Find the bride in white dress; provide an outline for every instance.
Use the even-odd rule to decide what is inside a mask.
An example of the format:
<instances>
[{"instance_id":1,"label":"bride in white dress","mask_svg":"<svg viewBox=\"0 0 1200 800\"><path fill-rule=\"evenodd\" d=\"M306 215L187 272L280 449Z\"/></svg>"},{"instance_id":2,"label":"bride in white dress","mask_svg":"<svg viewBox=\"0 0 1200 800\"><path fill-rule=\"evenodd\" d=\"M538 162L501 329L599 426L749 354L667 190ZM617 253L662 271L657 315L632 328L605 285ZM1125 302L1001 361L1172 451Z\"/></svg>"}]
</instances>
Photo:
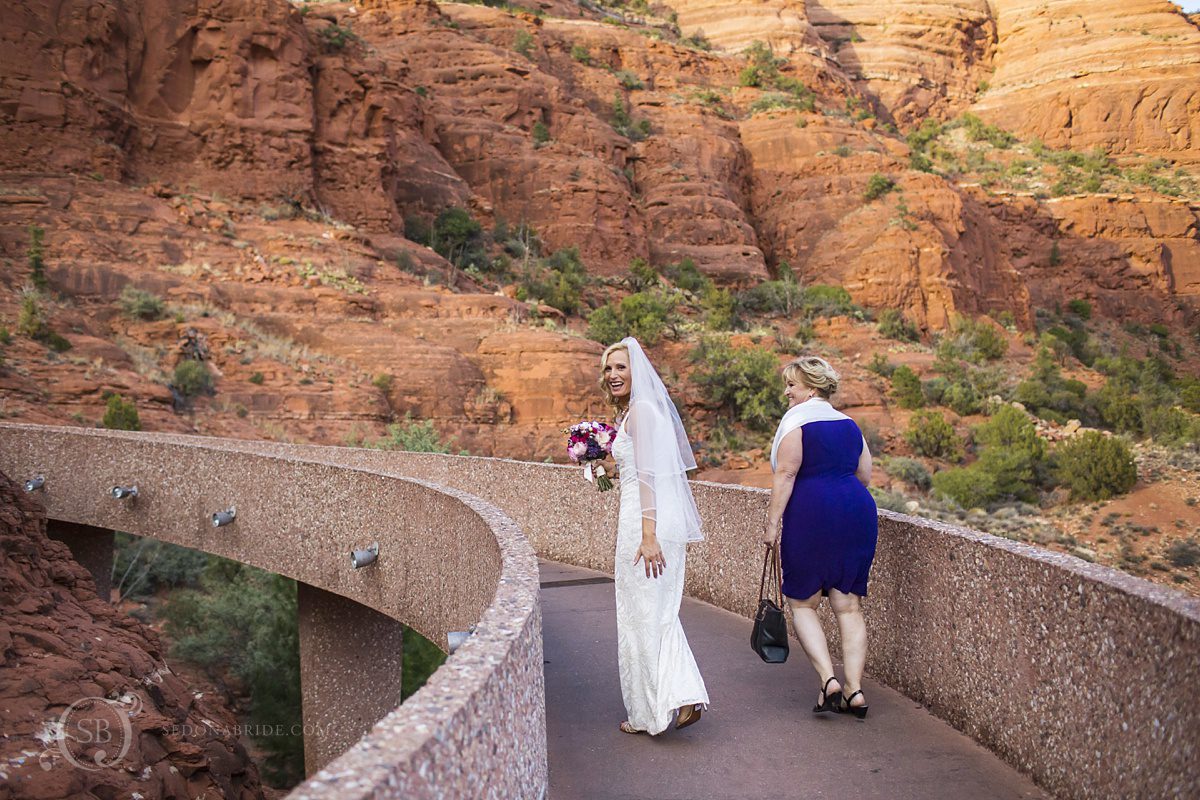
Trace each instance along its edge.
<instances>
[{"instance_id":1,"label":"bride in white dress","mask_svg":"<svg viewBox=\"0 0 1200 800\"><path fill-rule=\"evenodd\" d=\"M677 730L697 721L710 700L678 616L682 597L687 542L701 540L700 523L685 471L697 467L679 417L658 375L635 339L627 338L607 349L601 359L601 386L618 411L618 430L612 450L620 475L620 508L614 572L615 578L619 672L627 719L620 727L627 733L661 734L675 720Z\"/></svg>"}]
</instances>

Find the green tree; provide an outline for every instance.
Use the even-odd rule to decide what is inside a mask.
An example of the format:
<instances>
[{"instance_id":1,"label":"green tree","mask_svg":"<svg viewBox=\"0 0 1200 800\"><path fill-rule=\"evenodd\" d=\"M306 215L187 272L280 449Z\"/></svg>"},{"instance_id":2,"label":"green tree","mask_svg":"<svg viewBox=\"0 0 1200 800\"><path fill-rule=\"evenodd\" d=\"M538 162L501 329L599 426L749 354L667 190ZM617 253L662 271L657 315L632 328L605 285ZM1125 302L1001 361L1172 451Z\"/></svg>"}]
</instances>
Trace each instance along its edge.
<instances>
[{"instance_id":1,"label":"green tree","mask_svg":"<svg viewBox=\"0 0 1200 800\"><path fill-rule=\"evenodd\" d=\"M905 436L906 441L919 455L951 461L956 461L961 458L962 442L952 427L940 413L932 411L918 411L911 417Z\"/></svg>"},{"instance_id":2,"label":"green tree","mask_svg":"<svg viewBox=\"0 0 1200 800\"><path fill-rule=\"evenodd\" d=\"M782 393L783 389L778 358L771 351L756 347L734 348L726 339L719 337L705 337L693 352L692 359L697 365L693 380L700 386L708 401L755 429L765 431L775 427L785 409Z\"/></svg>"},{"instance_id":3,"label":"green tree","mask_svg":"<svg viewBox=\"0 0 1200 800\"><path fill-rule=\"evenodd\" d=\"M536 148L550 142L550 133L548 128L542 121L536 121L532 128L532 138Z\"/></svg>"},{"instance_id":4,"label":"green tree","mask_svg":"<svg viewBox=\"0 0 1200 800\"><path fill-rule=\"evenodd\" d=\"M924 406L924 401L920 379L912 369L903 365L897 367L891 374L891 394L902 408L915 409Z\"/></svg>"},{"instance_id":5,"label":"green tree","mask_svg":"<svg viewBox=\"0 0 1200 800\"><path fill-rule=\"evenodd\" d=\"M1070 490L1073 499L1091 501L1108 499L1126 492L1133 488L1137 480L1137 471L1131 451L1122 439L1094 431L1087 431L1059 445L1054 454L1059 481Z\"/></svg>"},{"instance_id":6,"label":"green tree","mask_svg":"<svg viewBox=\"0 0 1200 800\"><path fill-rule=\"evenodd\" d=\"M128 285L122 290L118 301L123 313L130 318L145 320L158 320L165 314L165 305L162 299L152 293L138 289L132 285Z\"/></svg>"},{"instance_id":7,"label":"green tree","mask_svg":"<svg viewBox=\"0 0 1200 800\"><path fill-rule=\"evenodd\" d=\"M986 506L995 499L997 492L994 477L976 464L968 467L954 468L937 472L932 476L932 486L934 493L953 501L961 507L967 509Z\"/></svg>"},{"instance_id":8,"label":"green tree","mask_svg":"<svg viewBox=\"0 0 1200 800\"><path fill-rule=\"evenodd\" d=\"M172 385L179 394L188 399L212 392L215 383L212 374L204 362L188 359L178 363L174 369Z\"/></svg>"},{"instance_id":9,"label":"green tree","mask_svg":"<svg viewBox=\"0 0 1200 800\"><path fill-rule=\"evenodd\" d=\"M874 173L870 177L862 199L868 203L891 192L895 187L895 182L891 179L879 173Z\"/></svg>"},{"instance_id":10,"label":"green tree","mask_svg":"<svg viewBox=\"0 0 1200 800\"><path fill-rule=\"evenodd\" d=\"M486 256L483 250L482 226L463 208L451 207L442 211L435 220L430 236L430 243L434 250L460 269L473 265L479 267L485 266Z\"/></svg>"},{"instance_id":11,"label":"green tree","mask_svg":"<svg viewBox=\"0 0 1200 800\"><path fill-rule=\"evenodd\" d=\"M1011 406L1004 406L985 423L975 429L975 439L981 450L979 459L974 466L993 477L996 497L1012 497L1028 501L1036 500L1036 487L1043 479L1042 473L1046 455L1046 446L1029 417L1023 412Z\"/></svg>"},{"instance_id":12,"label":"green tree","mask_svg":"<svg viewBox=\"0 0 1200 800\"><path fill-rule=\"evenodd\" d=\"M107 398L106 410L102 420L103 428L115 430L136 431L141 431L139 415L135 403L131 401L126 401L118 394L112 394Z\"/></svg>"},{"instance_id":13,"label":"green tree","mask_svg":"<svg viewBox=\"0 0 1200 800\"><path fill-rule=\"evenodd\" d=\"M901 341L918 341L918 332L915 326L905 318L899 310L889 308L880 312L878 319L878 328L880 335L886 338Z\"/></svg>"}]
</instances>

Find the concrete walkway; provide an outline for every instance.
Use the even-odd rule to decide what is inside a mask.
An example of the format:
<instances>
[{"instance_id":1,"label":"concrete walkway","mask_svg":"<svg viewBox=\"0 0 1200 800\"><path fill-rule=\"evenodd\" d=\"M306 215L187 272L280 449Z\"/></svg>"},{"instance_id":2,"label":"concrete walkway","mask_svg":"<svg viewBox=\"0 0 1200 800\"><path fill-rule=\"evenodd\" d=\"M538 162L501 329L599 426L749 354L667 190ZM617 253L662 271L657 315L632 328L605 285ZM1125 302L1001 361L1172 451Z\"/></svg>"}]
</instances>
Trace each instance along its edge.
<instances>
[{"instance_id":1,"label":"concrete walkway","mask_svg":"<svg viewBox=\"0 0 1200 800\"><path fill-rule=\"evenodd\" d=\"M616 727L624 717L616 661L614 585L601 573L544 561L541 567L551 800L598 798L629 800L712 800L830 798L841 800L911 800L1049 797L1023 775L904 696L867 680L863 686L872 710L865 721L834 714L814 715L810 711L819 687L809 664L795 643L786 665L766 665L749 650L750 621L702 602L685 599L681 614L686 633L705 679L713 705L700 722L685 730L654 737L623 734Z\"/></svg>"}]
</instances>

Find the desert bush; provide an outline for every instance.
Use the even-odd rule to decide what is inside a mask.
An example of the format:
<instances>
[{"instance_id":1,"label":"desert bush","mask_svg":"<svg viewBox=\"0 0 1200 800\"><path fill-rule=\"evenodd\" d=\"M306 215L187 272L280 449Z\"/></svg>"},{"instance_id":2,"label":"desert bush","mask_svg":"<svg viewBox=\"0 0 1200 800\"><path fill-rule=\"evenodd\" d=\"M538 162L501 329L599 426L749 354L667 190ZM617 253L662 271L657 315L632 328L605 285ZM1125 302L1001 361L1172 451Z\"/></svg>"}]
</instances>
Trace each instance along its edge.
<instances>
[{"instance_id":1,"label":"desert bush","mask_svg":"<svg viewBox=\"0 0 1200 800\"><path fill-rule=\"evenodd\" d=\"M964 360L973 363L980 363L1001 358L1007 351L1008 343L1004 335L993 326L982 320L960 317L954 321L951 336L945 337L938 344L938 359Z\"/></svg>"},{"instance_id":2,"label":"desert bush","mask_svg":"<svg viewBox=\"0 0 1200 800\"><path fill-rule=\"evenodd\" d=\"M718 288L710 282L702 293L700 306L703 312L706 326L711 331L726 331L732 329L738 325L737 302L732 293L725 289Z\"/></svg>"},{"instance_id":3,"label":"desert bush","mask_svg":"<svg viewBox=\"0 0 1200 800\"><path fill-rule=\"evenodd\" d=\"M33 286L40 291L49 288L48 280L45 274L44 247L44 229L36 225L30 225L27 230L29 235L29 244L26 252L27 262L31 270L30 280Z\"/></svg>"},{"instance_id":4,"label":"desert bush","mask_svg":"<svg viewBox=\"0 0 1200 800\"><path fill-rule=\"evenodd\" d=\"M139 415L135 403L131 401L125 401L119 394L113 394L108 397L105 412L102 419L103 428L114 430L141 431Z\"/></svg>"},{"instance_id":5,"label":"desert bush","mask_svg":"<svg viewBox=\"0 0 1200 800\"><path fill-rule=\"evenodd\" d=\"M548 128L542 121L536 121L532 127L531 134L535 147L539 147L544 144L550 141L550 133Z\"/></svg>"},{"instance_id":6,"label":"desert bush","mask_svg":"<svg viewBox=\"0 0 1200 800\"><path fill-rule=\"evenodd\" d=\"M702 293L712 282L708 277L702 274L691 258L685 258L676 264L667 266L663 272L678 289L697 294Z\"/></svg>"},{"instance_id":7,"label":"desert bush","mask_svg":"<svg viewBox=\"0 0 1200 800\"><path fill-rule=\"evenodd\" d=\"M771 316L789 316L799 308L803 292L795 282L782 280L768 280L738 294L737 305L739 310Z\"/></svg>"},{"instance_id":8,"label":"desert bush","mask_svg":"<svg viewBox=\"0 0 1200 800\"><path fill-rule=\"evenodd\" d=\"M635 74L628 70L621 69L613 72L614 76L623 87L630 90L640 90L645 88L644 82Z\"/></svg>"},{"instance_id":9,"label":"desert bush","mask_svg":"<svg viewBox=\"0 0 1200 800\"><path fill-rule=\"evenodd\" d=\"M388 425L384 436L373 442L361 442L362 446L381 450L447 454L452 452L453 439L443 440L435 428L432 420L415 421L411 414L407 414L402 423L393 423Z\"/></svg>"},{"instance_id":10,"label":"desert bush","mask_svg":"<svg viewBox=\"0 0 1200 800\"><path fill-rule=\"evenodd\" d=\"M175 657L201 667L215 680L237 679L251 699L250 717L255 726L276 734L280 725L284 734L258 736L255 742L266 751L265 770L275 780L292 784L304 778L303 736L289 733L302 730L296 581L242 564L213 557L206 566L198 588L173 591L163 609L167 632L173 644L171 651Z\"/></svg>"},{"instance_id":11,"label":"desert bush","mask_svg":"<svg viewBox=\"0 0 1200 800\"><path fill-rule=\"evenodd\" d=\"M932 488L935 494L948 499L965 509L985 507L997 497L998 493L994 477L976 465L939 471L932 476Z\"/></svg>"},{"instance_id":12,"label":"desert bush","mask_svg":"<svg viewBox=\"0 0 1200 800\"><path fill-rule=\"evenodd\" d=\"M978 413L981 407L981 399L972 385L968 382L956 382L946 387L940 402L960 416L965 416Z\"/></svg>"},{"instance_id":13,"label":"desert bush","mask_svg":"<svg viewBox=\"0 0 1200 800\"><path fill-rule=\"evenodd\" d=\"M166 308L163 300L152 293L127 285L122 291L118 302L123 313L130 318L144 320L157 320L164 316Z\"/></svg>"},{"instance_id":14,"label":"desert bush","mask_svg":"<svg viewBox=\"0 0 1200 800\"><path fill-rule=\"evenodd\" d=\"M931 487L931 475L924 465L916 459L905 457L889 457L880 460L880 465L889 475L905 482L924 492Z\"/></svg>"},{"instance_id":15,"label":"desert bush","mask_svg":"<svg viewBox=\"0 0 1200 800\"><path fill-rule=\"evenodd\" d=\"M464 209L456 207L445 208L437 217L429 233L428 245L461 270L472 266L482 269L489 266L484 247L482 226Z\"/></svg>"},{"instance_id":16,"label":"desert bush","mask_svg":"<svg viewBox=\"0 0 1200 800\"><path fill-rule=\"evenodd\" d=\"M903 365L896 368L891 375L891 394L902 408L912 409L921 408L924 404L920 379L912 369Z\"/></svg>"},{"instance_id":17,"label":"desert bush","mask_svg":"<svg viewBox=\"0 0 1200 800\"><path fill-rule=\"evenodd\" d=\"M951 384L947 378L940 376L936 376L923 382L921 388L926 404L933 405L941 405L944 397Z\"/></svg>"},{"instance_id":18,"label":"desert bush","mask_svg":"<svg viewBox=\"0 0 1200 800\"><path fill-rule=\"evenodd\" d=\"M614 94L612 106L612 127L618 133L633 141L642 141L650 134L651 130L649 120L644 118L636 121L632 117L630 108L626 104L622 95L619 91Z\"/></svg>"},{"instance_id":19,"label":"desert bush","mask_svg":"<svg viewBox=\"0 0 1200 800\"><path fill-rule=\"evenodd\" d=\"M886 338L901 341L918 341L918 332L915 326L905 318L899 310L889 308L880 312L877 322L880 335Z\"/></svg>"},{"instance_id":20,"label":"desert bush","mask_svg":"<svg viewBox=\"0 0 1200 800\"><path fill-rule=\"evenodd\" d=\"M892 364L884 353L876 352L868 364L867 369L872 372L886 378L890 378L896 369L896 365Z\"/></svg>"},{"instance_id":21,"label":"desert bush","mask_svg":"<svg viewBox=\"0 0 1200 800\"><path fill-rule=\"evenodd\" d=\"M648 290L660 283L659 275L644 258L634 258L630 265L628 273L625 279L626 284L632 292L639 292Z\"/></svg>"},{"instance_id":22,"label":"desert bush","mask_svg":"<svg viewBox=\"0 0 1200 800\"><path fill-rule=\"evenodd\" d=\"M1165 555L1172 565L1178 568L1187 568L1200 564L1200 541L1194 538L1178 540L1172 543L1167 549Z\"/></svg>"},{"instance_id":23,"label":"desert bush","mask_svg":"<svg viewBox=\"0 0 1200 800\"><path fill-rule=\"evenodd\" d=\"M203 394L212 393L214 386L214 377L204 362L189 359L179 362L175 367L171 384L184 398L193 398Z\"/></svg>"},{"instance_id":24,"label":"desert bush","mask_svg":"<svg viewBox=\"0 0 1200 800\"><path fill-rule=\"evenodd\" d=\"M1015 498L1027 501L1036 500L1038 485L1047 481L1046 466L1046 444L1038 435L1032 420L1022 411L1007 405L1000 409L987 422L975 428L974 437L980 451L979 460L972 466L991 476L995 498Z\"/></svg>"},{"instance_id":25,"label":"desert bush","mask_svg":"<svg viewBox=\"0 0 1200 800\"><path fill-rule=\"evenodd\" d=\"M862 316L863 312L861 308L854 303L849 293L843 287L819 284L814 284L803 289L801 297L801 307L806 316L810 318L821 316L825 317L845 315L856 316Z\"/></svg>"},{"instance_id":26,"label":"desert bush","mask_svg":"<svg viewBox=\"0 0 1200 800\"><path fill-rule=\"evenodd\" d=\"M940 413L932 411L918 411L911 418L904 438L917 454L932 458L954 461L961 459L962 442L952 427Z\"/></svg>"},{"instance_id":27,"label":"desert bush","mask_svg":"<svg viewBox=\"0 0 1200 800\"><path fill-rule=\"evenodd\" d=\"M532 52L535 41L534 37L526 30L521 29L515 34L513 42L513 50L526 58L532 58Z\"/></svg>"},{"instance_id":28,"label":"desert bush","mask_svg":"<svg viewBox=\"0 0 1200 800\"><path fill-rule=\"evenodd\" d=\"M1129 491L1137 482L1137 471L1130 448L1122 439L1094 431L1087 431L1060 444L1055 450L1054 459L1060 483L1068 488L1073 499L1086 501L1105 500Z\"/></svg>"},{"instance_id":29,"label":"desert bush","mask_svg":"<svg viewBox=\"0 0 1200 800\"><path fill-rule=\"evenodd\" d=\"M705 337L692 355L692 360L697 364L692 380L700 386L708 401L754 429L764 431L774 429L785 409L778 358L771 351L757 347L735 348L721 337Z\"/></svg>"},{"instance_id":30,"label":"desert bush","mask_svg":"<svg viewBox=\"0 0 1200 800\"><path fill-rule=\"evenodd\" d=\"M891 192L895 187L895 182L891 179L879 173L873 173L869 179L863 197L864 202L871 202Z\"/></svg>"},{"instance_id":31,"label":"desert bush","mask_svg":"<svg viewBox=\"0 0 1200 800\"><path fill-rule=\"evenodd\" d=\"M146 537L135 536L117 531L114 535L113 568L113 585L120 598L142 598L154 595L160 590L197 585L210 559L205 553Z\"/></svg>"},{"instance_id":32,"label":"desert bush","mask_svg":"<svg viewBox=\"0 0 1200 800\"><path fill-rule=\"evenodd\" d=\"M996 126L986 123L974 114L966 113L961 118L961 123L966 130L969 138L973 141L986 141L1000 149L1007 149L1017 142L1016 137Z\"/></svg>"},{"instance_id":33,"label":"desert bush","mask_svg":"<svg viewBox=\"0 0 1200 800\"><path fill-rule=\"evenodd\" d=\"M258 385L263 385L265 378L262 372L256 371L249 377L249 381L253 384Z\"/></svg>"},{"instance_id":34,"label":"desert bush","mask_svg":"<svg viewBox=\"0 0 1200 800\"><path fill-rule=\"evenodd\" d=\"M388 373L380 373L375 375L371 382L373 386L386 395L390 392L394 379L392 374Z\"/></svg>"},{"instance_id":35,"label":"desert bush","mask_svg":"<svg viewBox=\"0 0 1200 800\"><path fill-rule=\"evenodd\" d=\"M627 336L633 336L646 345L656 344L667 332L672 331L678 323L675 295L660 289L631 294L616 303L610 303L595 310L589 316L588 337L606 345L611 344Z\"/></svg>"},{"instance_id":36,"label":"desert bush","mask_svg":"<svg viewBox=\"0 0 1200 800\"><path fill-rule=\"evenodd\" d=\"M567 314L575 314L580 310L582 303L582 292L588 281L588 275L579 255L577 247L560 249L548 257L539 259L522 275L517 294L518 298L524 300L538 300Z\"/></svg>"},{"instance_id":37,"label":"desert bush","mask_svg":"<svg viewBox=\"0 0 1200 800\"><path fill-rule=\"evenodd\" d=\"M322 45L329 50L338 51L343 49L353 42L357 41L359 37L349 28L333 23L318 31L318 37Z\"/></svg>"},{"instance_id":38,"label":"desert bush","mask_svg":"<svg viewBox=\"0 0 1200 800\"><path fill-rule=\"evenodd\" d=\"M570 53L572 59L579 63L591 66L591 56L587 48L580 45L576 44L572 46Z\"/></svg>"},{"instance_id":39,"label":"desert bush","mask_svg":"<svg viewBox=\"0 0 1200 800\"><path fill-rule=\"evenodd\" d=\"M17 326L17 333L30 338L39 339L47 328L44 310L42 306L40 293L35 289L28 287L21 292L21 300Z\"/></svg>"},{"instance_id":40,"label":"desert bush","mask_svg":"<svg viewBox=\"0 0 1200 800\"><path fill-rule=\"evenodd\" d=\"M1086 299L1074 299L1068 302L1068 309L1082 320L1090 320L1092 313L1092 306Z\"/></svg>"}]
</instances>

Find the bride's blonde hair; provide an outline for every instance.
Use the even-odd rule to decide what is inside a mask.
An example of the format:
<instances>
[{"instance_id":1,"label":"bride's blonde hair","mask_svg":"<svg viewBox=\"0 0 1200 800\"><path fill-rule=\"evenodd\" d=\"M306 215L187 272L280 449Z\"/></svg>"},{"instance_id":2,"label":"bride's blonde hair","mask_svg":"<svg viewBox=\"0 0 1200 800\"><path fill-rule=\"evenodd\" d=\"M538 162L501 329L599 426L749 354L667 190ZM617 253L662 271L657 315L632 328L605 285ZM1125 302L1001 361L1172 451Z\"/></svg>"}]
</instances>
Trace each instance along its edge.
<instances>
[{"instance_id":1,"label":"bride's blonde hair","mask_svg":"<svg viewBox=\"0 0 1200 800\"><path fill-rule=\"evenodd\" d=\"M620 410L621 406L613 395L604 374L604 370L611 355L616 352L624 352L628 355L628 346L622 342L618 342L606 348L601 357L600 362L600 369L599 386L610 404L616 409Z\"/></svg>"}]
</instances>

